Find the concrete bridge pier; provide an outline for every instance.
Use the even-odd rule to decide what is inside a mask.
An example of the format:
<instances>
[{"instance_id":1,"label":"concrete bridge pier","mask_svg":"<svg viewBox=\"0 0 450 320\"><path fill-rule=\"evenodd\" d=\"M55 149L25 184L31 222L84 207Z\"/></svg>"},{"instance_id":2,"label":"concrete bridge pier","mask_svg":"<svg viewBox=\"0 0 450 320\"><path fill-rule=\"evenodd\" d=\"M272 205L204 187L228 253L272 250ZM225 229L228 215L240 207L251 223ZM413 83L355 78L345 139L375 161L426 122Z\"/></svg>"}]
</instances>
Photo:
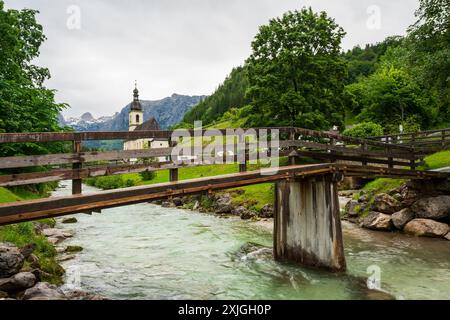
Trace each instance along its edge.
<instances>
[{"instance_id":1,"label":"concrete bridge pier","mask_svg":"<svg viewBox=\"0 0 450 320\"><path fill-rule=\"evenodd\" d=\"M327 174L321 176L309 177L292 181L284 181L276 183L275 192L274 255L275 259L281 261L295 262L306 266L322 268L335 272L341 272L346 270L346 265L344 253L340 216L339 202L337 188L337 183L343 177L339 174Z\"/></svg>"}]
</instances>

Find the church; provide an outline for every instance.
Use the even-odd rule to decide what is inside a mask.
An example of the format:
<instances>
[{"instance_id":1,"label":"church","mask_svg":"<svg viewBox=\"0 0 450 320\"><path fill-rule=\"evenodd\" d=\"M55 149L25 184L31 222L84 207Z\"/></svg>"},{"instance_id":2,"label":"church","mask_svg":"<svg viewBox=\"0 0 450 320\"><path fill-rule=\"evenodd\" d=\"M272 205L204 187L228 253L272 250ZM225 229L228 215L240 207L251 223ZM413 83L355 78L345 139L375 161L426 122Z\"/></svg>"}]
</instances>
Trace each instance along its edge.
<instances>
[{"instance_id":1,"label":"church","mask_svg":"<svg viewBox=\"0 0 450 320\"><path fill-rule=\"evenodd\" d=\"M133 93L133 101L130 107L128 120L129 122L129 131L141 131L156 130L160 130L160 126L154 117L144 122L144 114L142 106L139 99L139 91L136 83ZM169 143L167 139L160 139L146 138L144 139L129 140L124 142L124 150L134 150L154 148L169 148ZM164 157L158 161L164 161L167 159Z\"/></svg>"}]
</instances>

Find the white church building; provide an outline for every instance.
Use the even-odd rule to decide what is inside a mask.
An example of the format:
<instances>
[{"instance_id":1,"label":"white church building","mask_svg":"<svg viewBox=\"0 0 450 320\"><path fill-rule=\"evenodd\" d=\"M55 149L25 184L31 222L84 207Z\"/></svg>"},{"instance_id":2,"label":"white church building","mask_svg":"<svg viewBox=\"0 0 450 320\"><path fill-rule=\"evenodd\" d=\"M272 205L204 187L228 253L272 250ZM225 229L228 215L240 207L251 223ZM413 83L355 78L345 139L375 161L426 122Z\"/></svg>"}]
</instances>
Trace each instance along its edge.
<instances>
[{"instance_id":1,"label":"white church building","mask_svg":"<svg viewBox=\"0 0 450 320\"><path fill-rule=\"evenodd\" d=\"M142 106L139 99L139 92L136 84L133 94L133 102L131 103L128 120L129 120L129 131L141 131L156 130L160 130L160 126L154 117L144 122L144 114ZM160 139L146 138L144 139L129 140L124 142L123 150L136 150L154 148L169 148L169 143L167 139ZM161 157L157 160L162 161L166 161L169 157Z\"/></svg>"}]
</instances>

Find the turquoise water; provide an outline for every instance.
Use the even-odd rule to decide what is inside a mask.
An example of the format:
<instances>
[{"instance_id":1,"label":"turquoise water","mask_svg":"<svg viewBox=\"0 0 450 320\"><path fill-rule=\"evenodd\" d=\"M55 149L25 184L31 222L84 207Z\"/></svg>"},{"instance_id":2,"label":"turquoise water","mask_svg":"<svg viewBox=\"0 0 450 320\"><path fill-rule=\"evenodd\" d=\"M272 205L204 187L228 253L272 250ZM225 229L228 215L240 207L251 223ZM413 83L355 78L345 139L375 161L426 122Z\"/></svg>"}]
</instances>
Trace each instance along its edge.
<instances>
[{"instance_id":1,"label":"turquoise water","mask_svg":"<svg viewBox=\"0 0 450 320\"><path fill-rule=\"evenodd\" d=\"M381 297L369 292L365 286L368 268L378 268L381 272L381 289L390 293L398 299L450 299L450 242L434 239L418 239L399 234L366 231L344 222L344 238L348 272L344 275L337 275L292 265L275 262L271 257L272 237L270 230L267 226L232 218L225 218L173 208L163 208L149 203L130 206L104 210L102 214L86 215L77 215L78 224L62 226L78 232L74 238L64 242L63 245L81 245L85 250L74 259L64 263L69 279L79 279L82 289L100 294L112 299L368 299ZM54 195L68 194L71 189L61 188ZM247 250L242 248L250 242L257 246ZM96 190L85 186L87 192Z\"/></svg>"}]
</instances>

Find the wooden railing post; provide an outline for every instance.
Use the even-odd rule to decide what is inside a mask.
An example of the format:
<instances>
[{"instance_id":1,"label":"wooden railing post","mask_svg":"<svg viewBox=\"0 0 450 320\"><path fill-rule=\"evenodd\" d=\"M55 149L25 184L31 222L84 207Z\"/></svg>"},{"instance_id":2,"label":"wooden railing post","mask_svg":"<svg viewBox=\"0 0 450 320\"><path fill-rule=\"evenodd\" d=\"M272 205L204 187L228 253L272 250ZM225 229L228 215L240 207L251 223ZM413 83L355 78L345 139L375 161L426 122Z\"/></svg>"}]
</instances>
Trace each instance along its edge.
<instances>
[{"instance_id":1,"label":"wooden railing post","mask_svg":"<svg viewBox=\"0 0 450 320\"><path fill-rule=\"evenodd\" d=\"M77 195L82 193L82 179L79 178L79 171L77 175L77 179L72 179L72 193L73 195ZM77 136L77 139L73 141L73 152L77 154L81 153L81 142L79 138ZM77 162L72 164L72 169L75 170L79 170L83 167L81 162Z\"/></svg>"},{"instance_id":2,"label":"wooden railing post","mask_svg":"<svg viewBox=\"0 0 450 320\"><path fill-rule=\"evenodd\" d=\"M442 146L444 149L445 145L446 135L446 130L442 130L441 132L442 136Z\"/></svg>"},{"instance_id":3,"label":"wooden railing post","mask_svg":"<svg viewBox=\"0 0 450 320\"><path fill-rule=\"evenodd\" d=\"M172 182L178 181L179 177L178 172L178 168L172 168L174 169L169 169L169 180ZM173 142L171 137L169 137L169 147L173 148L174 146L175 148L175 144L174 140ZM174 160L171 154L169 157L169 158L172 163L173 163ZM191 155L194 156L194 154Z\"/></svg>"},{"instance_id":4,"label":"wooden railing post","mask_svg":"<svg viewBox=\"0 0 450 320\"><path fill-rule=\"evenodd\" d=\"M244 148L244 158L243 162L240 162L239 165L239 172L246 172L247 170L247 162L248 154L247 149L245 136L243 135L239 135L239 144L240 146L243 142Z\"/></svg>"},{"instance_id":5,"label":"wooden railing post","mask_svg":"<svg viewBox=\"0 0 450 320\"><path fill-rule=\"evenodd\" d=\"M297 156L289 156L289 161L290 165L296 165L297 163ZM294 129L291 129L289 133L289 140L291 141L295 141L296 137L295 138L295 133ZM296 147L294 145L293 147L289 147L289 148L290 153L294 153L292 152L296 151Z\"/></svg>"},{"instance_id":6,"label":"wooden railing post","mask_svg":"<svg viewBox=\"0 0 450 320\"><path fill-rule=\"evenodd\" d=\"M364 142L362 145L362 149L363 151L367 151L368 148L367 143L368 142ZM368 164L367 161L363 161L362 164L364 166L366 166Z\"/></svg>"}]
</instances>

